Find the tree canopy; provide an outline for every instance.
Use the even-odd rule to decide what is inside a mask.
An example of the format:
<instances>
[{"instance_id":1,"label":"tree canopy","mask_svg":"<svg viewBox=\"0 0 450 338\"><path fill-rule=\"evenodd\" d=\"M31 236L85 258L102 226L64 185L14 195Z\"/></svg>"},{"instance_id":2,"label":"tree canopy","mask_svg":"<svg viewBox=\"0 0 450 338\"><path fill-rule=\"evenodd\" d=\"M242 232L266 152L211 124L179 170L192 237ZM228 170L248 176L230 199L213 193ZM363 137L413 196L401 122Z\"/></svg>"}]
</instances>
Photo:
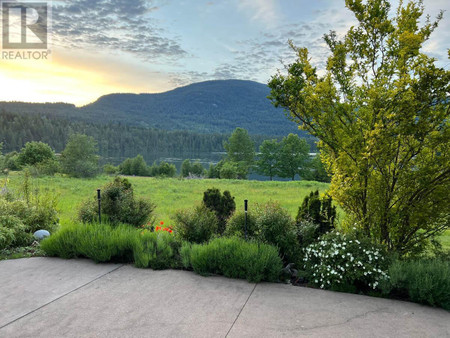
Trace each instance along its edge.
<instances>
[{"instance_id":1,"label":"tree canopy","mask_svg":"<svg viewBox=\"0 0 450 338\"><path fill-rule=\"evenodd\" d=\"M61 163L64 173L74 177L91 177L96 175L99 171L98 158L97 154L98 150L96 141L91 137L81 134L72 134L69 138L68 142L61 156Z\"/></svg>"},{"instance_id":2,"label":"tree canopy","mask_svg":"<svg viewBox=\"0 0 450 338\"><path fill-rule=\"evenodd\" d=\"M323 37L330 51L325 72L321 76L313 65L307 49L291 45L297 59L286 67L287 73L278 72L270 81L271 99L275 105L287 109L292 120L318 138L325 166L333 174L330 193L346 211L352 226L360 227L369 237L402 254L424 248L427 240L449 228L450 182L450 125L449 112L450 72L437 66L434 59L423 52L422 46L428 40L443 16L442 10L433 22L428 16L423 25L419 24L425 11L421 1L401 2L394 16L390 15L391 4L385 0L346 0L346 7L353 12L357 22L341 39L333 31Z\"/></svg>"}]
</instances>

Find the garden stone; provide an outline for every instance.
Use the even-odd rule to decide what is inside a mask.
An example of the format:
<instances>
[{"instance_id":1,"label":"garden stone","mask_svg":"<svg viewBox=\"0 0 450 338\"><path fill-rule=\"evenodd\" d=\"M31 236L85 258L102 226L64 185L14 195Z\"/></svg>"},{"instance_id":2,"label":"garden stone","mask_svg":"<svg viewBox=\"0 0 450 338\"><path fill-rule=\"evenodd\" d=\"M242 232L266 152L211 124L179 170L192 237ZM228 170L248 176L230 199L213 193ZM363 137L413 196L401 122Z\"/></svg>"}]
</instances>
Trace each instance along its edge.
<instances>
[{"instance_id":1,"label":"garden stone","mask_svg":"<svg viewBox=\"0 0 450 338\"><path fill-rule=\"evenodd\" d=\"M36 238L36 239L40 241L41 240L45 238L50 236L50 235L49 231L45 230L39 230L37 231L32 235Z\"/></svg>"}]
</instances>

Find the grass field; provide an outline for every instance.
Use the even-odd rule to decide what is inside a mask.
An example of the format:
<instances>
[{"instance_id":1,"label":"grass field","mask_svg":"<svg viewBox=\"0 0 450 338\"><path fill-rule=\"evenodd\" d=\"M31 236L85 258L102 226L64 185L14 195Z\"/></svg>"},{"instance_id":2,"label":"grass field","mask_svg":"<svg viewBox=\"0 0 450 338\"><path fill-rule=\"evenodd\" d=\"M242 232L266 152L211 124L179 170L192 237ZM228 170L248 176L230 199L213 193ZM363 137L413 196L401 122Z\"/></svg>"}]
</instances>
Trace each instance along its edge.
<instances>
[{"instance_id":1,"label":"grass field","mask_svg":"<svg viewBox=\"0 0 450 338\"><path fill-rule=\"evenodd\" d=\"M231 180L189 180L174 178L168 178L128 177L134 188L136 195L148 198L157 206L155 211L158 222L163 220L166 225L170 225L175 211L184 208L189 208L201 202L205 189L214 187L223 191L228 189L235 198L237 209L243 208L245 198L249 200L249 209L256 203L263 203L271 200L277 201L295 217L299 206L308 192L318 189L321 193L327 190L329 184L309 181L279 182ZM96 190L112 180L110 176L101 176L94 179L77 179L76 178L58 177L51 177L33 178L32 183L34 188L51 192L58 195L58 207L62 226L72 219L76 218L79 204L86 199L96 197ZM12 173L9 177L8 188L15 190L19 189L22 176L21 173ZM441 238L444 247L450 250L450 229ZM340 219L344 214L339 211ZM0 183L4 179L0 178Z\"/></svg>"},{"instance_id":2,"label":"grass field","mask_svg":"<svg viewBox=\"0 0 450 338\"><path fill-rule=\"evenodd\" d=\"M170 223L174 212L179 209L191 207L202 201L204 190L214 187L223 191L228 189L235 198L237 209L243 208L245 198L249 200L249 209L255 203L263 203L271 200L280 202L282 206L288 209L293 217L295 217L299 206L309 192L317 189L322 193L328 188L328 184L324 183L304 181L282 182L231 180L213 180L209 179L199 180L189 180L174 178L127 177L132 184L136 195L150 199L157 207L155 211L158 222L163 220L166 224ZM33 188L43 191L49 191L58 195L58 207L62 224L76 217L79 204L86 199L96 197L96 190L112 180L109 176L101 176L94 179L80 179L61 177L45 177L32 179ZM22 175L14 172L9 178L8 187L13 190L19 189Z\"/></svg>"}]
</instances>

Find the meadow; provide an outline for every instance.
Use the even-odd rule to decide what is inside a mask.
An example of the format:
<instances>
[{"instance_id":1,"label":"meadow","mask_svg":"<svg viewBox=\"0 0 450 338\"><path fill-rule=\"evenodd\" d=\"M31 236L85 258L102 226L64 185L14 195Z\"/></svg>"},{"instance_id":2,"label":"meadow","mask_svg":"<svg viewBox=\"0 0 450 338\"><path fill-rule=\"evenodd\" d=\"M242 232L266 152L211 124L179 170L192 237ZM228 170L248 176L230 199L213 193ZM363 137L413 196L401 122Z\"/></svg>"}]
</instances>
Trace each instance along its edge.
<instances>
[{"instance_id":1,"label":"meadow","mask_svg":"<svg viewBox=\"0 0 450 338\"><path fill-rule=\"evenodd\" d=\"M262 181L203 179L199 180L171 178L135 177L127 176L132 185L136 196L144 197L156 204L155 214L157 222L164 221L166 225L172 221L174 212L179 209L189 208L201 202L203 197L203 192L209 188L219 188L222 192L227 189L235 199L237 209L244 208L244 199L249 200L249 209L256 203L264 203L270 201L277 201L295 217L304 197L312 191L318 189L321 193L327 190L329 184L309 181L278 182ZM95 199L97 194L97 190L114 179L108 176L100 176L94 179L81 179L56 176L54 177L40 177L32 179L32 189L42 192L48 192L57 196L61 223L63 225L72 219L76 218L79 205L84 201L90 198ZM8 188L19 192L22 180L22 173L13 173L9 176Z\"/></svg>"},{"instance_id":2,"label":"meadow","mask_svg":"<svg viewBox=\"0 0 450 338\"><path fill-rule=\"evenodd\" d=\"M237 210L244 209L244 199L249 200L249 210L257 203L264 203L270 201L277 201L295 217L304 197L312 191L318 190L321 194L328 189L329 184L311 181L289 181L285 182L271 181L231 180L205 179L200 180L171 178L136 177L127 177L132 184L136 195L149 199L156 205L155 214L157 222L163 221L167 225L171 224L175 210L189 208L201 202L203 197L203 192L209 188L217 188L223 191L228 189L235 198ZM84 200L96 198L97 190L112 180L111 176L102 176L92 179L80 179L61 176L53 177L40 177L32 179L32 188L44 192L48 192L57 195L61 226L63 226L76 218L79 206ZM20 190L23 174L18 171L9 175L8 182L8 188L14 191ZM441 242L445 248L450 249L450 230L447 230L441 238ZM344 214L338 207L338 219L343 220ZM0 178L1 183L5 178Z\"/></svg>"}]
</instances>

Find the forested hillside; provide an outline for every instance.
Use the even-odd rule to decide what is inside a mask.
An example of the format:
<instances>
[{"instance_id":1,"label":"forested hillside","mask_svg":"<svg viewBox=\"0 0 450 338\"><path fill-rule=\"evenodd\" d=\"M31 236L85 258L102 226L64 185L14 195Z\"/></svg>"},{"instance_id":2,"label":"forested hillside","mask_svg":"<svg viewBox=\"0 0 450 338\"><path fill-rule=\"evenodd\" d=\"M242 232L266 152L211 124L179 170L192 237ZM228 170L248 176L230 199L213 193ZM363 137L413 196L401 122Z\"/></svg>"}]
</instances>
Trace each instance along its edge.
<instances>
[{"instance_id":1,"label":"forested hillside","mask_svg":"<svg viewBox=\"0 0 450 338\"><path fill-rule=\"evenodd\" d=\"M135 156L140 153L148 160L163 156L179 156L186 158L203 154L224 151L223 142L228 138L230 134L202 134L185 131L168 131L151 128L134 127L121 124L98 124L83 122L76 122L50 116L33 114L19 114L0 112L0 142L3 142L3 149L5 153L21 149L28 141L41 141L47 143L58 152L62 151L66 144L68 137L71 133L82 133L93 137L98 142L99 152L102 157L116 159ZM269 136L257 135L252 135L257 146ZM312 144L313 139L309 139Z\"/></svg>"},{"instance_id":2,"label":"forested hillside","mask_svg":"<svg viewBox=\"0 0 450 338\"><path fill-rule=\"evenodd\" d=\"M270 91L266 85L257 82L236 80L223 80L202 82L193 84L160 94L112 94L101 97L93 103L77 109L74 105L58 103L54 104L37 104L14 102L0 102L0 110L17 113L33 113L65 118L74 121L81 121L93 123L119 123L126 125L169 130L187 130L203 134L210 133L230 133L237 127L246 128L252 135L264 135L285 136L292 132L299 133L297 125L287 119L282 109L274 108L267 98Z\"/></svg>"}]
</instances>

